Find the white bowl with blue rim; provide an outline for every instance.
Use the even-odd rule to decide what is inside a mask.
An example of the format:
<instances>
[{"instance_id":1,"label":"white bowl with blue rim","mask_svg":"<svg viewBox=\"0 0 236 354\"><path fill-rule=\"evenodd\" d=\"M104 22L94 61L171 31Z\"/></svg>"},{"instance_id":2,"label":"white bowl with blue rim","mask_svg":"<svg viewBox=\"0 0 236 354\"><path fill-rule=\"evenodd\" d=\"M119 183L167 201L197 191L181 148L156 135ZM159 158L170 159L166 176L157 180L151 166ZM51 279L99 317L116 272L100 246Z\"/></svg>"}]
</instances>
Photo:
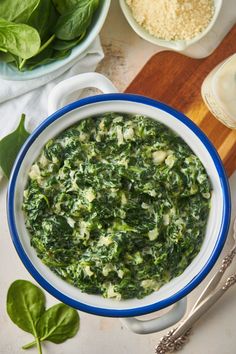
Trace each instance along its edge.
<instances>
[{"instance_id":1,"label":"white bowl with blue rim","mask_svg":"<svg viewBox=\"0 0 236 354\"><path fill-rule=\"evenodd\" d=\"M211 20L206 28L201 32L197 35L190 39L186 40L166 40L156 37L152 35L144 28L140 25L138 23L133 16L132 12L126 1L127 0L119 0L121 8L125 17L129 24L136 33L142 38L153 44L172 50L179 52L183 51L192 45L196 43L206 36L214 26L215 22L216 22L223 4L223 0L214 0L214 14Z\"/></svg>"},{"instance_id":2,"label":"white bowl with blue rim","mask_svg":"<svg viewBox=\"0 0 236 354\"><path fill-rule=\"evenodd\" d=\"M27 269L39 284L55 297L73 307L92 314L106 316L123 318L127 326L137 333L149 333L161 330L174 324L184 315L186 308L186 296L202 281L212 268L220 254L226 239L230 221L231 206L228 180L220 158L217 152L211 143L201 130L189 119L181 113L162 103L143 96L119 93L110 81L102 75L95 73L88 73L75 76L60 83L53 89L48 102L49 117L43 121L39 127L34 130L22 148L14 165L9 184L7 207L9 227L14 245L22 261ZM121 300L107 299L100 296L83 293L77 288L63 280L54 273L37 257L36 252L30 244L30 236L26 228L24 215L22 209L23 193L27 180L28 173L31 166L48 140L82 119L111 111L146 115L164 124L173 130L186 141L193 151L201 160L210 178L213 190L212 195L212 202L205 237L200 252L182 274L151 294L142 299ZM60 108L65 96L87 87L94 87L105 93L100 95L84 98ZM147 314L167 307L176 304L168 313L163 316L150 320L143 321L133 317Z\"/></svg>"},{"instance_id":3,"label":"white bowl with blue rim","mask_svg":"<svg viewBox=\"0 0 236 354\"><path fill-rule=\"evenodd\" d=\"M51 63L39 66L32 70L20 71L14 66L10 64L0 61L0 78L2 79L16 81L29 80L41 77L49 74L63 67L70 67L77 59L91 44L99 33L104 23L108 13L110 6L111 0L99 0L99 6L94 15L92 22L87 31L86 35L82 41L72 49L71 54L67 57L63 59L55 61Z\"/></svg>"}]
</instances>

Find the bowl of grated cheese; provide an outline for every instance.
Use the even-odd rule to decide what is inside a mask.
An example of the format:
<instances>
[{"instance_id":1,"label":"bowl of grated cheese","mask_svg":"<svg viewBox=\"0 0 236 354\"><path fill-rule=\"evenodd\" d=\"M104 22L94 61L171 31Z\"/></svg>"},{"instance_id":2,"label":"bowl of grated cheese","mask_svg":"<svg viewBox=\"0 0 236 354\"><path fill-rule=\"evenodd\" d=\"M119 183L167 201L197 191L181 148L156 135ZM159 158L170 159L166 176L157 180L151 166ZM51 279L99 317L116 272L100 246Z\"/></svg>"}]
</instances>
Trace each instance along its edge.
<instances>
[{"instance_id":1,"label":"bowl of grated cheese","mask_svg":"<svg viewBox=\"0 0 236 354\"><path fill-rule=\"evenodd\" d=\"M151 0L120 0L120 5L125 17L130 25L137 34L144 39L156 45L177 51L182 51L191 45L203 38L213 27L218 17L222 6L223 0Z\"/></svg>"}]
</instances>

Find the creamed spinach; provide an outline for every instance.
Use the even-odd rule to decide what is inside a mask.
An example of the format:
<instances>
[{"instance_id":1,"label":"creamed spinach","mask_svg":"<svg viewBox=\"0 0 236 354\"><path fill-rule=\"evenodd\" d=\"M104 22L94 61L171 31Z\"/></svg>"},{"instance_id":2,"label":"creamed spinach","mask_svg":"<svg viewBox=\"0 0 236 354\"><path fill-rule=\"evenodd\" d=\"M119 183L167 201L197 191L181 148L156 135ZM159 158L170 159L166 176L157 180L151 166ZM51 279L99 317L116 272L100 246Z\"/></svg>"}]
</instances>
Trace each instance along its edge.
<instances>
[{"instance_id":1,"label":"creamed spinach","mask_svg":"<svg viewBox=\"0 0 236 354\"><path fill-rule=\"evenodd\" d=\"M39 157L31 167L28 183L25 190L23 207L26 218L26 224L31 236L31 243L44 264L61 277L78 288L83 292L102 295L103 297L120 299L141 298L160 288L164 284L182 273L199 252L204 236L210 206L211 186L206 172L200 160L183 140L167 127L145 116L109 113L101 116L88 118L64 131L45 145Z\"/></svg>"}]
</instances>

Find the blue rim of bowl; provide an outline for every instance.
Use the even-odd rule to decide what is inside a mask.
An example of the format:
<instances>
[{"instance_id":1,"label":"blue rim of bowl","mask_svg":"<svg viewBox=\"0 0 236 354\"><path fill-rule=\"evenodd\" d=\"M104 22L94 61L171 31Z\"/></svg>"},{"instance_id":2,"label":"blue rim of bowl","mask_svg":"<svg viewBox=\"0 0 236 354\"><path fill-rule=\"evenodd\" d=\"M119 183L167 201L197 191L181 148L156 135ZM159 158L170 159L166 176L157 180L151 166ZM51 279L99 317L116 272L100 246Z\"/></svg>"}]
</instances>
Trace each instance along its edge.
<instances>
[{"instance_id":1,"label":"blue rim of bowl","mask_svg":"<svg viewBox=\"0 0 236 354\"><path fill-rule=\"evenodd\" d=\"M70 306L85 312L101 316L116 317L123 317L138 316L154 312L169 306L178 301L192 291L207 275L213 267L219 256L226 240L230 222L231 210L231 203L229 185L227 177L221 160L215 148L199 127L183 114L167 105L152 99L137 95L117 93L118 94L104 94L85 98L70 104L62 108L51 115L38 126L29 137L21 149L14 164L9 183L7 201L7 214L9 227L13 243L20 258L28 271L41 286L52 295ZM28 150L42 131L55 121L67 113L80 107L99 102L116 101L118 100L129 101L155 107L168 113L191 129L207 149L211 156L219 176L223 195L223 213L220 230L213 250L211 255L202 269L186 286L173 295L155 303L139 307L124 309L114 309L97 307L86 304L71 298L61 292L51 285L48 281L44 279L31 262L21 244L15 221L14 208L15 191L17 178L21 164Z\"/></svg>"}]
</instances>

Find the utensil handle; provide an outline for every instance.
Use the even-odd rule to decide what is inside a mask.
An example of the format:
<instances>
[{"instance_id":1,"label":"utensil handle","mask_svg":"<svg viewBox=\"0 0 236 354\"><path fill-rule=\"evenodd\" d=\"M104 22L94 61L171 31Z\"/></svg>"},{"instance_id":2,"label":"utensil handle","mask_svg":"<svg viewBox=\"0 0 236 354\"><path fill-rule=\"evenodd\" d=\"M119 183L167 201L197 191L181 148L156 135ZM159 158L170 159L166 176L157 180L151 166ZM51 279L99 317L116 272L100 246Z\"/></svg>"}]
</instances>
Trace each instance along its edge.
<instances>
[{"instance_id":1,"label":"utensil handle","mask_svg":"<svg viewBox=\"0 0 236 354\"><path fill-rule=\"evenodd\" d=\"M195 322L211 308L215 303L224 293L226 289L219 289L219 290L210 295L209 297L202 301L202 303L175 329L172 330L162 337L155 350L156 354L162 354L171 352L171 353L176 351L181 350L188 340L191 333L191 329Z\"/></svg>"},{"instance_id":2,"label":"utensil handle","mask_svg":"<svg viewBox=\"0 0 236 354\"><path fill-rule=\"evenodd\" d=\"M142 320L135 318L122 318L121 321L125 326L133 332L139 334L148 334L157 332L165 329L171 326L180 320L184 315L186 311L187 303L187 299L183 298L175 304L173 308L167 313L157 318L149 320Z\"/></svg>"},{"instance_id":3,"label":"utensil handle","mask_svg":"<svg viewBox=\"0 0 236 354\"><path fill-rule=\"evenodd\" d=\"M199 304L199 305L185 320L176 330L173 335L174 338L177 338L183 334L190 328L191 328L194 323L204 314L217 302L220 297L222 297L227 290L236 283L236 273L227 278L227 279L222 287L213 293Z\"/></svg>"},{"instance_id":4,"label":"utensil handle","mask_svg":"<svg viewBox=\"0 0 236 354\"><path fill-rule=\"evenodd\" d=\"M207 298L210 293L215 290L220 281L224 274L227 268L231 265L234 258L236 254L236 217L233 222L233 236L234 242L233 246L230 251L223 259L221 263L220 269L218 271L212 278L209 282L205 289L197 300L192 309L190 313L190 316L198 306L203 300Z\"/></svg>"},{"instance_id":5,"label":"utensil handle","mask_svg":"<svg viewBox=\"0 0 236 354\"><path fill-rule=\"evenodd\" d=\"M160 341L155 350L156 354L162 354L177 351L181 349L185 345L188 340L188 338L191 333L191 329L195 322L211 308L225 293L228 289L236 283L236 273L228 277L222 287L214 292L201 302L198 306L176 329L172 330L166 335L162 337Z\"/></svg>"},{"instance_id":6,"label":"utensil handle","mask_svg":"<svg viewBox=\"0 0 236 354\"><path fill-rule=\"evenodd\" d=\"M215 290L217 286L222 278L226 270L231 264L236 254L236 244L234 244L234 245L230 252L224 257L222 261L221 266L217 273L212 277L207 286L200 296L197 300L192 309L190 313L190 314L194 312L194 311L203 300L207 298L210 293Z\"/></svg>"},{"instance_id":7,"label":"utensil handle","mask_svg":"<svg viewBox=\"0 0 236 354\"><path fill-rule=\"evenodd\" d=\"M118 91L117 89L110 80L101 74L92 72L90 73L85 73L74 76L61 82L54 87L51 92L48 99L48 111L49 115L53 113L57 110L63 105L63 101L65 97L73 93L82 89L89 88L96 88L105 93L117 93Z\"/></svg>"}]
</instances>

